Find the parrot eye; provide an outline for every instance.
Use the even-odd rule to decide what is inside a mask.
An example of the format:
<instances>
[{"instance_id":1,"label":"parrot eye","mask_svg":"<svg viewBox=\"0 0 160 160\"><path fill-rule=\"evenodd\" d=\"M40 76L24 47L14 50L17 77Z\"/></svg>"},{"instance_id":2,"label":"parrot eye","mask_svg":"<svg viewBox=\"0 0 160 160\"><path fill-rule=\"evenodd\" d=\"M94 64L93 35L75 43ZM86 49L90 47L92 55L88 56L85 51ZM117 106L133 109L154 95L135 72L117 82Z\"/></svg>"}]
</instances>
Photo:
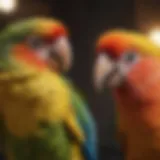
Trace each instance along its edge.
<instances>
[{"instance_id":1,"label":"parrot eye","mask_svg":"<svg viewBox=\"0 0 160 160\"><path fill-rule=\"evenodd\" d=\"M35 36L31 36L27 38L27 43L30 47L34 49L38 49L38 48L43 46L44 44L43 40L39 37Z\"/></svg>"},{"instance_id":2,"label":"parrot eye","mask_svg":"<svg viewBox=\"0 0 160 160\"><path fill-rule=\"evenodd\" d=\"M130 52L125 54L124 53L123 60L128 63L131 62L135 62L137 59L137 54L134 53L134 52Z\"/></svg>"},{"instance_id":3,"label":"parrot eye","mask_svg":"<svg viewBox=\"0 0 160 160\"><path fill-rule=\"evenodd\" d=\"M31 47L31 49L33 49L35 54L40 58L43 60L44 60L48 59L50 51L50 49L48 45L47 45L43 39L40 38L42 37L35 36L31 36L27 38L26 42L29 47Z\"/></svg>"}]
</instances>

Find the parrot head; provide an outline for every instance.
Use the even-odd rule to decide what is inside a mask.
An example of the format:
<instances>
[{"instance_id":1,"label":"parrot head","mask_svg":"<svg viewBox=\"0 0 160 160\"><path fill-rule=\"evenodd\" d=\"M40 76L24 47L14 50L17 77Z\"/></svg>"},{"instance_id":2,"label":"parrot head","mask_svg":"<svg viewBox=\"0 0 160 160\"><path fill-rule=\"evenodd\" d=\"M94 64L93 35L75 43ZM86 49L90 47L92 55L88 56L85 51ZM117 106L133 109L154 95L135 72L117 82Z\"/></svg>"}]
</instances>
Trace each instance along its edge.
<instances>
[{"instance_id":1,"label":"parrot head","mask_svg":"<svg viewBox=\"0 0 160 160\"><path fill-rule=\"evenodd\" d=\"M160 99L160 87L159 83L160 79L160 49L155 45L146 37L140 34L131 32L129 31L117 30L115 31L108 32L102 35L98 41L96 51L96 61L94 67L94 81L96 88L100 89L104 88L104 85L110 86L115 93L119 96L130 97L131 100L147 101L151 101Z\"/></svg>"},{"instance_id":2,"label":"parrot head","mask_svg":"<svg viewBox=\"0 0 160 160\"><path fill-rule=\"evenodd\" d=\"M1 70L10 70L19 64L23 64L27 65L36 69L40 69L49 68L54 66L57 70L62 70L64 71L69 69L71 65L72 59L72 50L69 41L67 30L63 24L59 21L54 19L48 18L32 18L27 20L26 20L15 23L7 27L0 34L0 46L1 50L0 53L0 66Z\"/></svg>"}]
</instances>

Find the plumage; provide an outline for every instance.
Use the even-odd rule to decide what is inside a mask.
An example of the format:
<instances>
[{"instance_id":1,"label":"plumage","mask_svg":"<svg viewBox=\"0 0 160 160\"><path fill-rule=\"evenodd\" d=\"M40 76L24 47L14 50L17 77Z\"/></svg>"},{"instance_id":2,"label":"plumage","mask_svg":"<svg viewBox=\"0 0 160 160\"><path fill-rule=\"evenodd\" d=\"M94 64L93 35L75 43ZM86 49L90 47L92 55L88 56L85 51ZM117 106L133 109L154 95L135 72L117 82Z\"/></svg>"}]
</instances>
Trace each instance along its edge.
<instances>
[{"instance_id":1,"label":"plumage","mask_svg":"<svg viewBox=\"0 0 160 160\"><path fill-rule=\"evenodd\" d=\"M72 108L72 104L68 87L57 73L51 71L47 61L51 53L52 43L56 41L55 37L60 34L63 35L65 34L60 22L53 19L41 18L36 18L16 23L3 30L0 35L0 45L2 49L0 53L0 70L1 68L0 77L0 113L2 116L2 124L1 131L4 141L2 145L3 152L7 160L37 159L38 160L70 160L75 158L72 151L77 149L72 147L72 139L67 135L72 134L76 142L81 144L84 140L84 136L76 118L75 112ZM35 45L35 41L37 44L37 38L44 42L41 44ZM57 35L54 35L54 30Z\"/></svg>"},{"instance_id":2,"label":"plumage","mask_svg":"<svg viewBox=\"0 0 160 160\"><path fill-rule=\"evenodd\" d=\"M154 44L149 38L142 34L129 31L116 30L106 33L101 36L97 46L98 48L98 55L103 55L103 57L110 68L109 70L104 71L101 77L101 81L108 85L112 90L117 106L118 134L121 145L125 155L125 160L143 160L141 159L150 160L160 160L160 136L159 132L160 126L160 87L159 83L160 79L160 68L159 47ZM98 68L102 71L102 67L99 62ZM96 71L95 73L96 77L98 75Z\"/></svg>"},{"instance_id":3,"label":"plumage","mask_svg":"<svg viewBox=\"0 0 160 160\"><path fill-rule=\"evenodd\" d=\"M73 57L72 44L70 43L69 36L68 34L58 35L57 33L57 41L53 42L54 49L51 57L48 57L48 63L50 67L53 72L57 72L59 75L64 81L68 87L68 89L70 92L70 96L72 104L72 108L75 113L76 119L78 123L79 127L84 134L84 141L80 143L78 142L77 144L77 140L74 139L73 135L71 136L72 138L73 159L80 160L97 160L97 139L96 128L95 124L94 119L91 114L87 105L87 104L73 84L64 74L65 73L72 67ZM74 128L70 128L70 132L74 130ZM67 32L65 26L64 28L64 32ZM68 134L71 135L71 133Z\"/></svg>"},{"instance_id":4,"label":"plumage","mask_svg":"<svg viewBox=\"0 0 160 160\"><path fill-rule=\"evenodd\" d=\"M97 155L97 133L94 119L92 115L91 114L86 101L84 99L80 94L73 84L70 80L63 77L63 78L69 86L71 93L73 108L75 110L76 116L80 126L84 132L85 138L84 144L82 144L82 153L84 157L85 160L95 160L98 158Z\"/></svg>"}]
</instances>

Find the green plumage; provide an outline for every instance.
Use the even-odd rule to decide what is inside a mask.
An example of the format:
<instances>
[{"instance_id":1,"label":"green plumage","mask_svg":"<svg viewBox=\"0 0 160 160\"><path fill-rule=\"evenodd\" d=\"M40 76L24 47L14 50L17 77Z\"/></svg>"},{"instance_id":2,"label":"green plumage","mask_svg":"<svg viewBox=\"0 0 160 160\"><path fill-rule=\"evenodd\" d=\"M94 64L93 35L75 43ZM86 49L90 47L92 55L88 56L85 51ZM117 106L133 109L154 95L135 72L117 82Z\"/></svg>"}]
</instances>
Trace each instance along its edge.
<instances>
[{"instance_id":1,"label":"green plumage","mask_svg":"<svg viewBox=\"0 0 160 160\"><path fill-rule=\"evenodd\" d=\"M37 30L36 26L43 26L40 30L51 28L55 25L55 21L50 19L35 19L13 24L0 33L0 45L1 49L0 56L0 68L2 72L0 74L0 114L2 117L0 127L0 135L4 141L2 147L7 160L33 160L31 159L40 160L74 160L72 148L72 141L68 135L68 132L74 136L77 142L81 144L84 139L83 133L78 124L72 105L70 92L66 83L62 80L60 76L52 72L45 66L40 68L36 60L32 61L32 65L30 63L31 54L27 57L25 52L26 59L20 58L18 56L24 54L20 52L17 57L13 52L13 48L18 44L24 44L26 39L30 34L32 35ZM38 32L35 34L44 39L45 33ZM33 50L32 46L27 46L29 50ZM16 67L12 67L14 63Z\"/></svg>"},{"instance_id":2,"label":"green plumage","mask_svg":"<svg viewBox=\"0 0 160 160\"><path fill-rule=\"evenodd\" d=\"M24 78L23 80L21 79L21 84L17 83L20 79L13 79L8 85L7 81L3 82L3 88L1 85L0 89L4 96L3 99L3 104L5 108L3 114L4 118L2 122L1 128L3 132L2 137L5 141L5 150L7 155L7 159L20 160L36 159L39 160L71 160L71 145L64 126L65 120L59 111L59 116L51 110L53 104L53 108L59 107L63 107L64 103L61 104L53 98L58 98L58 94L56 94L57 90L58 85L62 85L64 87L62 83L60 82L57 83L54 93L57 97L51 96L52 88L43 90L43 94L40 94L35 90L36 88L38 76L35 81L35 83L33 79L28 80ZM46 94L49 91L52 100L44 96L41 100L41 96ZM42 118L36 119L38 112L42 112ZM56 114L57 118L50 117L48 120L49 113L52 112L53 116ZM11 90L6 90L6 92L2 91L2 90L7 88ZM33 94L31 87L35 87ZM28 91L28 97L24 96ZM47 107L45 110L43 112L43 107ZM5 101L10 98L10 102ZM43 85L43 82L41 83L37 85ZM46 113L47 108L48 108L49 112ZM9 126L13 123L15 126ZM19 90L15 89L20 86ZM54 77L52 82L55 82L58 80L54 81ZM47 106L50 102L51 106ZM34 130L34 125L37 127ZM63 97L62 94L64 91L61 94L61 98ZM26 90L25 94L23 90ZM34 119L32 121L28 119ZM28 87L31 86L30 90ZM33 126L33 127L28 126L30 125ZM34 107L35 109L33 113Z\"/></svg>"},{"instance_id":3,"label":"green plumage","mask_svg":"<svg viewBox=\"0 0 160 160\"><path fill-rule=\"evenodd\" d=\"M71 158L71 154L70 145L66 135L65 132L64 128L62 124L48 124L44 126L44 124L39 126L41 127L39 129L44 133L40 136L39 137L35 136L31 136L27 138L19 138L10 134L8 134L7 139L7 149L8 147L10 151L12 151L14 159L17 160L36 160L34 159L41 160L52 160L50 159L57 160L70 160Z\"/></svg>"},{"instance_id":4,"label":"green plumage","mask_svg":"<svg viewBox=\"0 0 160 160\"><path fill-rule=\"evenodd\" d=\"M96 127L93 116L92 115L90 111L87 103L81 95L77 88L75 87L71 81L64 77L62 77L64 80L68 85L70 89L71 96L73 109L75 110L77 120L81 129L83 130L85 137L85 142L80 146L82 146L81 151L82 149L83 158L84 156L85 160L96 160L97 158L97 132Z\"/></svg>"}]
</instances>

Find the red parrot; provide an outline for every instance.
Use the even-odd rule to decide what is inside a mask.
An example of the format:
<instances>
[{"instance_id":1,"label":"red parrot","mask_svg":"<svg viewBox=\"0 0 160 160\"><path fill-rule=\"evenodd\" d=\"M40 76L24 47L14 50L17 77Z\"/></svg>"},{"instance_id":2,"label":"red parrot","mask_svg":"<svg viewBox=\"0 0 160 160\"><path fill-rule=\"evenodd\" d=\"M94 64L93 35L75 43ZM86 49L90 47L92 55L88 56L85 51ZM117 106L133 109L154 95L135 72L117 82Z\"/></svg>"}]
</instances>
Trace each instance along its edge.
<instances>
[{"instance_id":1,"label":"red parrot","mask_svg":"<svg viewBox=\"0 0 160 160\"><path fill-rule=\"evenodd\" d=\"M117 105L118 122L118 131L122 146L124 150L125 154L125 160L160 160L160 84L159 86L160 78L160 48L154 44L144 35L130 31L120 30L115 30L103 34L100 38L97 43L96 49L97 53L97 57L94 68L94 78L95 84L98 89L102 89L104 85L110 87L112 91Z\"/></svg>"}]
</instances>

